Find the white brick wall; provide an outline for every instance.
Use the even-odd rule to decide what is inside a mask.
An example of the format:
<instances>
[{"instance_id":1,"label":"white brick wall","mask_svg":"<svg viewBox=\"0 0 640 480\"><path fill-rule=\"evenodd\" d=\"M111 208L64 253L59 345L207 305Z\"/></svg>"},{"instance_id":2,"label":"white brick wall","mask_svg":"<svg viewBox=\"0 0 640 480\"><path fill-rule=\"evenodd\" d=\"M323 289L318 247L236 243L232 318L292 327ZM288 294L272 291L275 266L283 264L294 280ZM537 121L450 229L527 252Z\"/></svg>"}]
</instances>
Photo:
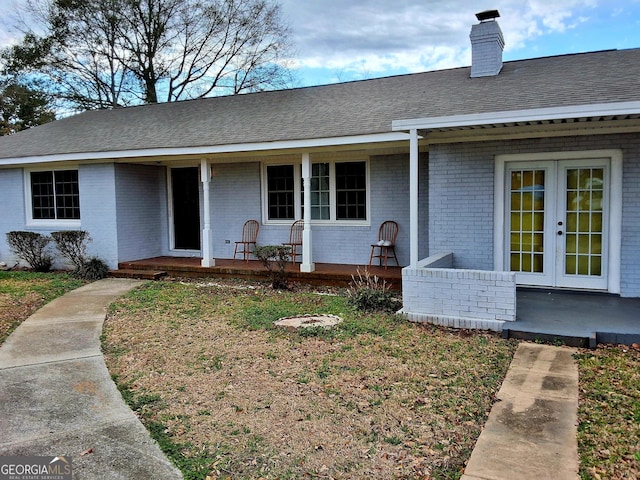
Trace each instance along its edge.
<instances>
[{"instance_id":1,"label":"white brick wall","mask_svg":"<svg viewBox=\"0 0 640 480\"><path fill-rule=\"evenodd\" d=\"M420 321L458 328L471 328L501 331L504 323L516 320L516 293L515 274L508 272L502 272L445 268L436 268L440 265L453 266L453 254L441 254L425 259L416 269L408 267L403 269L403 311L411 321Z\"/></svg>"},{"instance_id":2,"label":"white brick wall","mask_svg":"<svg viewBox=\"0 0 640 480\"><path fill-rule=\"evenodd\" d=\"M25 221L26 217L24 203L24 192L23 169L6 169L0 171L0 262L4 262L11 266L15 264L17 260L9 250L6 240L6 233L10 231L18 231L25 230Z\"/></svg>"},{"instance_id":3,"label":"white brick wall","mask_svg":"<svg viewBox=\"0 0 640 480\"><path fill-rule=\"evenodd\" d=\"M134 260L159 256L163 254L163 233L162 225L167 219L161 215L167 210L160 207L166 203L166 168L155 166L131 165L116 165L116 193L118 241L118 255L119 261Z\"/></svg>"},{"instance_id":4,"label":"white brick wall","mask_svg":"<svg viewBox=\"0 0 640 480\"><path fill-rule=\"evenodd\" d=\"M313 261L325 263L368 264L371 244L376 242L379 225L386 220L396 220L400 226L396 249L400 265L409 264L409 155L387 155L372 157L369 163L370 172L370 226L313 225ZM235 164L221 164L216 166L216 176L212 178L211 187L212 236L213 256L220 258L231 258L235 241L240 239L243 222L254 217L261 222L261 187L259 162ZM428 252L427 234L428 224L428 199L426 191L428 184L428 172L427 159L422 157L420 167L421 196L420 217L421 254L426 256ZM291 225L261 225L258 240L259 245L279 244L288 240Z\"/></svg>"},{"instance_id":5,"label":"white brick wall","mask_svg":"<svg viewBox=\"0 0 640 480\"><path fill-rule=\"evenodd\" d=\"M116 198L115 165L110 164L80 165L79 170L79 184L81 219L81 229L89 232L93 241L89 244L88 253L97 256L105 261L112 268L116 268L119 259L118 254L118 236Z\"/></svg>"},{"instance_id":6,"label":"white brick wall","mask_svg":"<svg viewBox=\"0 0 640 480\"><path fill-rule=\"evenodd\" d=\"M493 253L494 157L499 154L610 149L623 149L623 195L621 265L621 297L640 297L640 203L640 138L634 134L620 134L618 135L592 136L470 143L431 146L429 156L429 194L430 210L428 236L430 252L454 251L457 268L488 270L493 269Z\"/></svg>"}]
</instances>

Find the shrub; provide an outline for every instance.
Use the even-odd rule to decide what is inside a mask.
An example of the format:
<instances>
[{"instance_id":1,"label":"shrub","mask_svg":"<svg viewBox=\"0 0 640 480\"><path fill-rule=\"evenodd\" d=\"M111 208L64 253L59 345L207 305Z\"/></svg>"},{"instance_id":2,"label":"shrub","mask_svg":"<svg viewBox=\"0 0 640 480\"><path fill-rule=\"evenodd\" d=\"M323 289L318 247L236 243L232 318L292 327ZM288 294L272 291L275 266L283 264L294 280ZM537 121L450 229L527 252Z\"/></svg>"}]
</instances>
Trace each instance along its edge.
<instances>
[{"instance_id":1,"label":"shrub","mask_svg":"<svg viewBox=\"0 0 640 480\"><path fill-rule=\"evenodd\" d=\"M16 256L28 264L31 268L37 272L46 272L51 269L53 258L49 251L49 245L51 241L51 237L34 232L20 231L11 231L6 234L9 248Z\"/></svg>"},{"instance_id":2,"label":"shrub","mask_svg":"<svg viewBox=\"0 0 640 480\"><path fill-rule=\"evenodd\" d=\"M288 275L286 271L286 266L290 258L291 251L291 247L280 245L269 245L254 248L253 254L260 260L267 269L271 283L272 289L280 289L288 290Z\"/></svg>"},{"instance_id":3,"label":"shrub","mask_svg":"<svg viewBox=\"0 0 640 480\"><path fill-rule=\"evenodd\" d=\"M108 275L109 269L108 265L102 260L95 257L93 257L88 260L86 260L76 274L81 278L87 280L97 280L105 278Z\"/></svg>"},{"instance_id":4,"label":"shrub","mask_svg":"<svg viewBox=\"0 0 640 480\"><path fill-rule=\"evenodd\" d=\"M371 275L366 267L362 273L358 267L357 272L357 278L352 275L352 280L347 291L349 303L358 309L364 311L374 311L395 312L401 307L402 303L391 290L391 284L375 275Z\"/></svg>"},{"instance_id":5,"label":"shrub","mask_svg":"<svg viewBox=\"0 0 640 480\"><path fill-rule=\"evenodd\" d=\"M88 232L80 230L81 231L64 231L52 232L51 235L55 243L58 250L75 268L76 273L80 272L87 260L86 256L87 244L92 240Z\"/></svg>"}]
</instances>

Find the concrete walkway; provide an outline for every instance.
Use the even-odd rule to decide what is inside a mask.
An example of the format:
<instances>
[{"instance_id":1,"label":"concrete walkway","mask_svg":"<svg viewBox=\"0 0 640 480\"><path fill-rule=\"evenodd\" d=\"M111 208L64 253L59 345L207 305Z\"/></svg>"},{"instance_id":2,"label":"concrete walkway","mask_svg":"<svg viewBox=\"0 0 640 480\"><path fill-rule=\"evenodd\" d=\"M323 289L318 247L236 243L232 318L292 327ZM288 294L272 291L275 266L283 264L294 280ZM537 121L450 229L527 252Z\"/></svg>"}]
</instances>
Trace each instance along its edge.
<instances>
[{"instance_id":1,"label":"concrete walkway","mask_svg":"<svg viewBox=\"0 0 640 480\"><path fill-rule=\"evenodd\" d=\"M462 480L486 480L535 479L574 480L578 479L577 428L578 384L578 372L576 363L572 356L575 352L572 348L521 343L516 352L486 424L474 449L463 476Z\"/></svg>"},{"instance_id":2,"label":"concrete walkway","mask_svg":"<svg viewBox=\"0 0 640 480\"><path fill-rule=\"evenodd\" d=\"M63 296L46 305L19 326L0 348L0 456L71 456L75 479L181 479L181 474L167 459L134 414L124 403L105 366L99 342L107 305L140 282L122 279L106 279L82 287Z\"/></svg>"}]
</instances>

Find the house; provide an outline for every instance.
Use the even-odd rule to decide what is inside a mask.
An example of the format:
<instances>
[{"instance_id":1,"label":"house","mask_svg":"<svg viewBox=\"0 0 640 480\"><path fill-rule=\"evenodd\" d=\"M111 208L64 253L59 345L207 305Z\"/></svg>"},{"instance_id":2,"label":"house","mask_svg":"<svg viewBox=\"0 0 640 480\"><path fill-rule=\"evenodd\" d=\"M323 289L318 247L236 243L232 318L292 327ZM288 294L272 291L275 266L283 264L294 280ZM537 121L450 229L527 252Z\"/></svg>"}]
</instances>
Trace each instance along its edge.
<instances>
[{"instance_id":1,"label":"house","mask_svg":"<svg viewBox=\"0 0 640 480\"><path fill-rule=\"evenodd\" d=\"M515 286L526 285L605 292L626 297L640 296L640 49L614 50L502 62L503 37L494 15L484 16L471 30L473 61L468 67L321 86L82 113L0 139L0 261L12 262L3 234L12 230L49 231L80 228L92 234L91 249L113 267L123 261L166 255L202 257L203 267L233 256L233 245L246 219L260 220L260 244L283 243L294 219L305 218L301 271L313 271L315 262L366 264L380 222L391 218L401 225L396 249L403 271L404 310L411 318L450 325L500 329L505 322L515 320Z\"/></svg>"}]
</instances>

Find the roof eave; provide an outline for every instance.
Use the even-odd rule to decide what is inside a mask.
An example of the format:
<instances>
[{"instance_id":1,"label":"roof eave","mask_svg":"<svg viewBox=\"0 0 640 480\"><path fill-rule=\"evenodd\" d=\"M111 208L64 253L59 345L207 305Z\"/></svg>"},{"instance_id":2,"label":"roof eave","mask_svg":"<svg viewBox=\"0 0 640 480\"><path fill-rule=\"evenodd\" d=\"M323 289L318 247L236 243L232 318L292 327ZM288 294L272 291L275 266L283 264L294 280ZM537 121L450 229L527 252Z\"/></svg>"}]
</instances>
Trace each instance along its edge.
<instances>
[{"instance_id":1,"label":"roof eave","mask_svg":"<svg viewBox=\"0 0 640 480\"><path fill-rule=\"evenodd\" d=\"M404 141L409 140L409 135L402 132L390 132L376 134L281 141L192 147L160 148L115 151L93 152L85 152L19 157L0 159L0 167L58 162L71 162L108 160L119 159L144 159L192 156L201 156L247 152L259 152L314 149L335 146L335 147Z\"/></svg>"},{"instance_id":2,"label":"roof eave","mask_svg":"<svg viewBox=\"0 0 640 480\"><path fill-rule=\"evenodd\" d=\"M589 117L611 117L640 114L640 101L623 102L566 106L483 113L395 120L392 124L392 131L398 131L423 130L452 129L479 126L512 124Z\"/></svg>"}]
</instances>

